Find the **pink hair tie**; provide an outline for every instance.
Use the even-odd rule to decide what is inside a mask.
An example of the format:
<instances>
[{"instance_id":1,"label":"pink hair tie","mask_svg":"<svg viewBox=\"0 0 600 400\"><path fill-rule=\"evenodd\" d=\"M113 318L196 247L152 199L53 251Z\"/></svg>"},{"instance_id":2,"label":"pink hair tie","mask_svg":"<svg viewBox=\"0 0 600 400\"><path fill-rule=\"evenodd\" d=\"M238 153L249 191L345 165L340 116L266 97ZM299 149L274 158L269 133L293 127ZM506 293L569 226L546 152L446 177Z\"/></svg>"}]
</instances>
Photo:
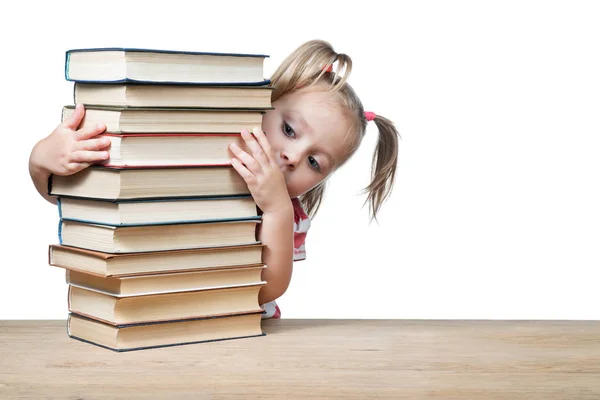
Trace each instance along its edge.
<instances>
[{"instance_id":1,"label":"pink hair tie","mask_svg":"<svg viewBox=\"0 0 600 400\"><path fill-rule=\"evenodd\" d=\"M369 112L365 111L364 114L365 117L367 121L373 121L375 119L376 115L374 112Z\"/></svg>"},{"instance_id":2,"label":"pink hair tie","mask_svg":"<svg viewBox=\"0 0 600 400\"><path fill-rule=\"evenodd\" d=\"M324 66L323 65L322 70L323 70L328 73L333 72L333 66L332 64L328 64Z\"/></svg>"}]
</instances>

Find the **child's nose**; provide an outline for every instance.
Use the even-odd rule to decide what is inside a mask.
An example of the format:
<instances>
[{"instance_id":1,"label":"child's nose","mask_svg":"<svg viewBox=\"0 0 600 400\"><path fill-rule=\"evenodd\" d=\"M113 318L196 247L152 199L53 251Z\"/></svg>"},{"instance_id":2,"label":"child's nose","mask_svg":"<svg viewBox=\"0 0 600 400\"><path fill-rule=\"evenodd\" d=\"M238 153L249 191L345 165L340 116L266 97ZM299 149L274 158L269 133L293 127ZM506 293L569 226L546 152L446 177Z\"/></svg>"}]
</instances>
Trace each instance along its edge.
<instances>
[{"instance_id":1,"label":"child's nose","mask_svg":"<svg viewBox=\"0 0 600 400\"><path fill-rule=\"evenodd\" d=\"M288 152L282 152L281 154L281 158L285 166L292 170L296 168L298 165L300 158L299 154L296 152L290 151L286 151Z\"/></svg>"}]
</instances>

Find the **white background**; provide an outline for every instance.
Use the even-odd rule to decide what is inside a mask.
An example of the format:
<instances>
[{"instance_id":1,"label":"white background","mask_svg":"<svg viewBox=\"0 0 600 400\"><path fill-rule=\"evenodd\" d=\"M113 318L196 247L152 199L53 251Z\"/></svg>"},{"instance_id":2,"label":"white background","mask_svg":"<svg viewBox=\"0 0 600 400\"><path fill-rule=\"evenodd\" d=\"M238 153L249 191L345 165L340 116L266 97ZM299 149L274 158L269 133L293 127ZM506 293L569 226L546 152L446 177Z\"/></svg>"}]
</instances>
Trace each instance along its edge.
<instances>
[{"instance_id":1,"label":"white background","mask_svg":"<svg viewBox=\"0 0 600 400\"><path fill-rule=\"evenodd\" d=\"M279 302L285 318L600 319L598 275L600 264L600 6L594 1L434 1L392 2L279 1L211 2L168 2L83 1L11 2L2 11L2 159L2 253L0 281L0 319L65 319L67 312L65 271L47 265L47 245L57 242L57 209L38 196L28 176L28 159L31 148L60 122L61 106L72 103L72 84L64 80L64 52L70 48L115 46L202 51L264 53L271 55L264 68L267 77L285 56L303 42L316 37L330 41L336 50L351 55L355 67L350 80L368 109L394 120L402 136L398 173L393 195L383 209L378 223L370 223L359 192L368 183L370 160L377 134L373 124L359 152L331 180L327 198L307 237L308 260L296 264L291 286Z\"/></svg>"}]
</instances>

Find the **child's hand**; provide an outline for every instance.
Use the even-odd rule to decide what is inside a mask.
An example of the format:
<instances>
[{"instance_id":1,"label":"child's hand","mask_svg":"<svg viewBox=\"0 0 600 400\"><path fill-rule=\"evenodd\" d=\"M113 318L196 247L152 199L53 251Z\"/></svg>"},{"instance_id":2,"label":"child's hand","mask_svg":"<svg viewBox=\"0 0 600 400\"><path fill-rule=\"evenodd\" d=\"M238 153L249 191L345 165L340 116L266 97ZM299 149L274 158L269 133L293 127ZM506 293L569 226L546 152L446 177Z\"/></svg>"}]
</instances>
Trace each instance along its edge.
<instances>
[{"instance_id":1,"label":"child's hand","mask_svg":"<svg viewBox=\"0 0 600 400\"><path fill-rule=\"evenodd\" d=\"M59 175L70 175L82 170L92 164L109 158L108 149L111 141L106 137L94 138L106 130L106 126L100 123L94 129L77 129L86 113L82 104L78 104L72 115L66 119L47 137L38 142L32 152L30 162L35 166L44 170L48 173Z\"/></svg>"},{"instance_id":2,"label":"child's hand","mask_svg":"<svg viewBox=\"0 0 600 400\"><path fill-rule=\"evenodd\" d=\"M233 142L229 147L235 157L231 159L232 165L245 181L258 207L265 213L280 211L291 205L290 199L286 184L285 178L277 162L265 135L260 128L253 128L253 135L246 130L242 130L241 134L252 155L246 152Z\"/></svg>"}]
</instances>

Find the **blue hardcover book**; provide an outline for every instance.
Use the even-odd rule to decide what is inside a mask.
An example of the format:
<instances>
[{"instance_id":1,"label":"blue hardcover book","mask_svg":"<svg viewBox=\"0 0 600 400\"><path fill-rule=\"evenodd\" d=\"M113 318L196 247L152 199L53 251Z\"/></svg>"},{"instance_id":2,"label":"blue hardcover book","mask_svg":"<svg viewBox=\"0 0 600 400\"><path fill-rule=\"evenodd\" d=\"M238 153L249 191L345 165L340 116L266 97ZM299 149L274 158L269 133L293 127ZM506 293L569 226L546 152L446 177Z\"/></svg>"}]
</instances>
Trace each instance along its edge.
<instances>
[{"instance_id":1,"label":"blue hardcover book","mask_svg":"<svg viewBox=\"0 0 600 400\"><path fill-rule=\"evenodd\" d=\"M59 243L68 246L109 253L130 253L232 246L257 244L257 224L261 222L259 217L253 217L234 220L227 219L219 220L189 221L170 224L107 225L103 224L97 224L60 218L58 230Z\"/></svg>"},{"instance_id":2,"label":"blue hardcover book","mask_svg":"<svg viewBox=\"0 0 600 400\"><path fill-rule=\"evenodd\" d=\"M269 80L264 78L264 61L269 55L257 54L202 52L132 48L108 48L93 48L73 49L66 51L65 70L65 76L68 81L94 83L117 83L121 82L160 83L191 85L252 85L256 86L270 84Z\"/></svg>"},{"instance_id":3,"label":"blue hardcover book","mask_svg":"<svg viewBox=\"0 0 600 400\"><path fill-rule=\"evenodd\" d=\"M57 198L58 212L61 219L101 225L118 226L131 226L204 222L233 221L237 220L260 219L256 205L251 195L243 196L205 197L119 200L103 200L62 197Z\"/></svg>"}]
</instances>

